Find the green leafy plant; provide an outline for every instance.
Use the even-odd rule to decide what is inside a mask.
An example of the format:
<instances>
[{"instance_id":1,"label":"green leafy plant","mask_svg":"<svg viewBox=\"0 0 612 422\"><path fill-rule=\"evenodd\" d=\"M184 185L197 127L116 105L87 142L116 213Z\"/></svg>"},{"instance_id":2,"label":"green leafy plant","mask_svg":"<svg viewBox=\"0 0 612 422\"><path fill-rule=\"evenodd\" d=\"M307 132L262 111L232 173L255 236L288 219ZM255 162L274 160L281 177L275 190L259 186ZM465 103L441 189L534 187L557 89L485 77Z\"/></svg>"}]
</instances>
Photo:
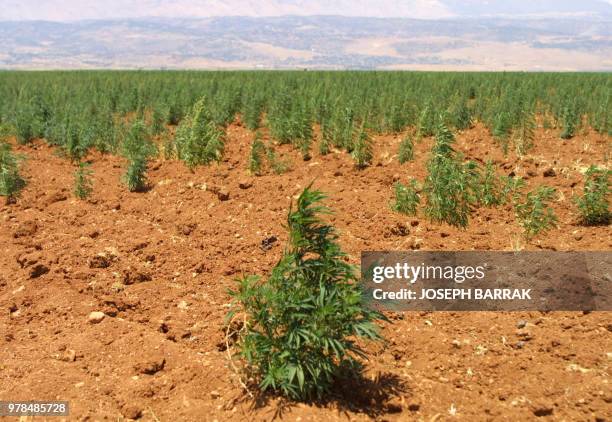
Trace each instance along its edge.
<instances>
[{"instance_id":1,"label":"green leafy plant","mask_svg":"<svg viewBox=\"0 0 612 422\"><path fill-rule=\"evenodd\" d=\"M336 115L333 124L334 126L332 139L333 139L332 145L338 148L343 148L348 152L352 152L354 145L354 138L356 130L356 115L355 110L351 107L343 107Z\"/></svg>"},{"instance_id":2,"label":"green leafy plant","mask_svg":"<svg viewBox=\"0 0 612 422\"><path fill-rule=\"evenodd\" d=\"M331 138L329 126L327 124L323 123L321 125L321 129L322 135L319 144L319 152L321 155L325 155L329 154L330 150L330 138Z\"/></svg>"},{"instance_id":3,"label":"green leafy plant","mask_svg":"<svg viewBox=\"0 0 612 422\"><path fill-rule=\"evenodd\" d=\"M205 106L204 98L194 104L191 113L180 124L177 129L175 141L178 158L184 161L189 168L192 169L199 165L204 165L209 164L214 161L220 161L223 151L224 145L222 138L222 131L218 129L212 117L210 112Z\"/></svg>"},{"instance_id":4,"label":"green leafy plant","mask_svg":"<svg viewBox=\"0 0 612 422\"><path fill-rule=\"evenodd\" d=\"M151 116L151 131L153 135L158 135L165 131L165 118L163 110L158 106L154 106Z\"/></svg>"},{"instance_id":5,"label":"green leafy plant","mask_svg":"<svg viewBox=\"0 0 612 422\"><path fill-rule=\"evenodd\" d=\"M73 163L80 161L87 153L87 148L86 143L82 136L82 132L80 127L69 119L66 119L65 125L63 129L64 142L63 142L66 155L68 156Z\"/></svg>"},{"instance_id":6,"label":"green leafy plant","mask_svg":"<svg viewBox=\"0 0 612 422\"><path fill-rule=\"evenodd\" d=\"M183 112L175 102L171 102L165 106L165 122L170 125L178 125L181 120L183 116Z\"/></svg>"},{"instance_id":7,"label":"green leafy plant","mask_svg":"<svg viewBox=\"0 0 612 422\"><path fill-rule=\"evenodd\" d=\"M0 142L2 142L6 140L10 135L14 133L14 129L7 124L2 124L0 121Z\"/></svg>"},{"instance_id":8,"label":"green leafy plant","mask_svg":"<svg viewBox=\"0 0 612 422\"><path fill-rule=\"evenodd\" d=\"M436 126L436 116L430 101L428 102L422 110L419 116L417 127L417 139L420 139L424 137L431 136L435 134Z\"/></svg>"},{"instance_id":9,"label":"green leafy plant","mask_svg":"<svg viewBox=\"0 0 612 422\"><path fill-rule=\"evenodd\" d=\"M248 169L251 174L257 175L261 174L264 155L266 151L265 144L261 140L261 136L259 132L257 132L251 146L249 157Z\"/></svg>"},{"instance_id":10,"label":"green leafy plant","mask_svg":"<svg viewBox=\"0 0 612 422\"><path fill-rule=\"evenodd\" d=\"M416 215L418 206L420 202L420 195L417 181L413 179L407 186L400 183L399 182L394 185L395 202L390 205L393 211L412 216Z\"/></svg>"},{"instance_id":11,"label":"green leafy plant","mask_svg":"<svg viewBox=\"0 0 612 422\"><path fill-rule=\"evenodd\" d=\"M461 157L457 155L452 146L454 142L454 136L444 123L444 119L441 118L437 126L436 141L427 164L428 173L423 188L426 200L425 213L432 221L443 222L460 227L466 227L468 223L471 202L473 201L473 178L472 169L461 162Z\"/></svg>"},{"instance_id":12,"label":"green leafy plant","mask_svg":"<svg viewBox=\"0 0 612 422\"><path fill-rule=\"evenodd\" d=\"M144 121L138 120L133 123L128 131L123 144L123 155L128 161L128 166L123 179L131 192L140 192L147 190L147 179L146 174L149 158L156 153L155 145L151 142Z\"/></svg>"},{"instance_id":13,"label":"green leafy plant","mask_svg":"<svg viewBox=\"0 0 612 422\"><path fill-rule=\"evenodd\" d=\"M343 368L360 369L359 358L365 358L366 354L355 339L382 340L375 322L383 316L366 308L363 304L362 294L354 268L346 262L345 256L337 242L338 237L333 227L322 221L321 216L329 213L329 209L319 204L325 197L322 193L308 187L298 197L296 209L291 209L288 216L289 242L283 255L267 280L263 281L258 277L248 276L240 280L238 290L233 292L234 306L230 316L237 312L246 315L246 324L238 341L239 355L246 361L248 374L258 380L261 390L272 390L293 399L303 400L322 397L331 390L332 384Z\"/></svg>"},{"instance_id":14,"label":"green leafy plant","mask_svg":"<svg viewBox=\"0 0 612 422\"><path fill-rule=\"evenodd\" d=\"M504 186L502 182L503 177L498 176L495 170L495 166L491 160L487 160L480 180L476 188L478 193L478 202L482 205L489 207L496 206L504 203L506 195L504 191Z\"/></svg>"},{"instance_id":15,"label":"green leafy plant","mask_svg":"<svg viewBox=\"0 0 612 422\"><path fill-rule=\"evenodd\" d=\"M609 182L611 170L606 169L591 165L585 174L585 178L583 196L575 198L581 217L582 223L586 225L607 225L610 221L609 198L610 192Z\"/></svg>"},{"instance_id":16,"label":"green leafy plant","mask_svg":"<svg viewBox=\"0 0 612 422\"><path fill-rule=\"evenodd\" d=\"M452 125L458 130L464 130L470 128L472 125L472 120L471 111L467 104L465 99L457 99L454 104L450 111L450 116Z\"/></svg>"},{"instance_id":17,"label":"green leafy plant","mask_svg":"<svg viewBox=\"0 0 612 422\"><path fill-rule=\"evenodd\" d=\"M576 111L574 102L567 101L563 109L561 117L562 125L562 131L560 135L561 139L571 139L575 134L577 127L579 123L579 117Z\"/></svg>"},{"instance_id":18,"label":"green leafy plant","mask_svg":"<svg viewBox=\"0 0 612 422\"><path fill-rule=\"evenodd\" d=\"M247 100L245 106L244 112L242 117L246 127L251 130L256 130L260 127L261 121L261 117L263 106L263 99L259 97L252 97Z\"/></svg>"},{"instance_id":19,"label":"green leafy plant","mask_svg":"<svg viewBox=\"0 0 612 422\"><path fill-rule=\"evenodd\" d=\"M414 141L410 136L406 136L400 144L399 148L399 152L398 159L401 165L414 159Z\"/></svg>"},{"instance_id":20,"label":"green leafy plant","mask_svg":"<svg viewBox=\"0 0 612 422\"><path fill-rule=\"evenodd\" d=\"M534 191L528 192L522 202L516 196L514 206L516 216L524 231L525 238L529 240L538 234L546 231L556 226L557 218L552 208L548 203L556 198L556 189L546 186L540 186Z\"/></svg>"},{"instance_id":21,"label":"green leafy plant","mask_svg":"<svg viewBox=\"0 0 612 422\"><path fill-rule=\"evenodd\" d=\"M535 116L533 113L523 112L518 125L513 132L513 141L517 155L522 156L524 155L532 149L534 144L536 123Z\"/></svg>"},{"instance_id":22,"label":"green leafy plant","mask_svg":"<svg viewBox=\"0 0 612 422\"><path fill-rule=\"evenodd\" d=\"M309 110L304 105L297 110L292 118L293 121L292 126L292 141L294 145L298 147L305 161L311 159L310 151L313 140L312 122Z\"/></svg>"},{"instance_id":23,"label":"green leafy plant","mask_svg":"<svg viewBox=\"0 0 612 422\"><path fill-rule=\"evenodd\" d=\"M351 154L356 164L356 168L362 169L370 165L372 161L373 157L373 148L372 141L363 123L357 135L352 152Z\"/></svg>"},{"instance_id":24,"label":"green leafy plant","mask_svg":"<svg viewBox=\"0 0 612 422\"><path fill-rule=\"evenodd\" d=\"M524 179L520 177L514 176L508 176L506 177L502 177L502 182L505 178L505 183L502 183L502 190L501 194L502 204L507 203L509 197L516 202L520 196L520 191L524 188L526 184Z\"/></svg>"},{"instance_id":25,"label":"green leafy plant","mask_svg":"<svg viewBox=\"0 0 612 422\"><path fill-rule=\"evenodd\" d=\"M266 154L270 167L275 174L279 175L284 173L290 170L291 166L289 162L278 157L275 152L273 146L266 146Z\"/></svg>"},{"instance_id":26,"label":"green leafy plant","mask_svg":"<svg viewBox=\"0 0 612 422\"><path fill-rule=\"evenodd\" d=\"M21 157L14 154L12 151L11 145L4 141L0 141L0 196L5 196L7 204L10 203L14 203L20 192L25 185L25 180L20 175L19 170Z\"/></svg>"},{"instance_id":27,"label":"green leafy plant","mask_svg":"<svg viewBox=\"0 0 612 422\"><path fill-rule=\"evenodd\" d=\"M90 168L90 164L85 162L80 162L77 169L75 172L74 179L75 186L74 189L74 195L81 200L85 199L90 196L93 190L93 183L91 177L93 175L93 171Z\"/></svg>"},{"instance_id":28,"label":"green leafy plant","mask_svg":"<svg viewBox=\"0 0 612 422\"><path fill-rule=\"evenodd\" d=\"M161 136L162 136L161 144L163 156L164 160L170 160L176 157L176 144L175 140L168 131L164 131Z\"/></svg>"},{"instance_id":29,"label":"green leafy plant","mask_svg":"<svg viewBox=\"0 0 612 422\"><path fill-rule=\"evenodd\" d=\"M509 138L512 126L510 117L508 113L504 111L502 111L495 115L493 126L492 134L495 139L500 145L505 156L508 152L509 142Z\"/></svg>"}]
</instances>

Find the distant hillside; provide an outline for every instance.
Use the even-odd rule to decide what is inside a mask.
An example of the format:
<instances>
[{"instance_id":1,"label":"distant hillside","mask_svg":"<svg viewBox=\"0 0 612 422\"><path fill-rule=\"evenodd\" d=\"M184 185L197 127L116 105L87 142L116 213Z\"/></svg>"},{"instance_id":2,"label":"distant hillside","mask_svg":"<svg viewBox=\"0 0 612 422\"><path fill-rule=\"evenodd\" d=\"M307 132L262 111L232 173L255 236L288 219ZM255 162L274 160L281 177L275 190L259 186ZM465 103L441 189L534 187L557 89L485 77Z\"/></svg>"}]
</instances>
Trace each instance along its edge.
<instances>
[{"instance_id":1,"label":"distant hillside","mask_svg":"<svg viewBox=\"0 0 612 422\"><path fill-rule=\"evenodd\" d=\"M262 17L296 15L304 16L327 15L374 17L425 18L429 19L494 16L516 17L533 16L589 16L612 17L612 3L608 0L414 0L216 0L31 0L2 0L0 11L0 20L35 20L68 21L88 19L104 19L157 17L172 18L181 17L200 18L226 16Z\"/></svg>"},{"instance_id":2,"label":"distant hillside","mask_svg":"<svg viewBox=\"0 0 612 422\"><path fill-rule=\"evenodd\" d=\"M262 18L242 17L225 17L197 19L161 18L80 21L67 23L51 22L0 22L0 68L304 68L522 70L612 70L612 22L601 17L516 19L495 18L430 20L325 16L286 16Z\"/></svg>"}]
</instances>

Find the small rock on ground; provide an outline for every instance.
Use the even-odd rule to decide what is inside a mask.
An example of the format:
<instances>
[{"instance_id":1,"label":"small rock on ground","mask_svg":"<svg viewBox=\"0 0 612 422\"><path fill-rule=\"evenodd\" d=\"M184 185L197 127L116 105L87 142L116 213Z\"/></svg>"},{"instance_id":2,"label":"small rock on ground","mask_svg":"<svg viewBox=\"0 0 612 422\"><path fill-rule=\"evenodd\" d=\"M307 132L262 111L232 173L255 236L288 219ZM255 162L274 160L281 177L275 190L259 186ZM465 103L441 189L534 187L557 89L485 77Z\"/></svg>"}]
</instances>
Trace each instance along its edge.
<instances>
[{"instance_id":1,"label":"small rock on ground","mask_svg":"<svg viewBox=\"0 0 612 422\"><path fill-rule=\"evenodd\" d=\"M103 312L97 311L93 311L95 312L91 312L88 317L88 321L93 324L96 324L100 322L105 318L105 314Z\"/></svg>"}]
</instances>

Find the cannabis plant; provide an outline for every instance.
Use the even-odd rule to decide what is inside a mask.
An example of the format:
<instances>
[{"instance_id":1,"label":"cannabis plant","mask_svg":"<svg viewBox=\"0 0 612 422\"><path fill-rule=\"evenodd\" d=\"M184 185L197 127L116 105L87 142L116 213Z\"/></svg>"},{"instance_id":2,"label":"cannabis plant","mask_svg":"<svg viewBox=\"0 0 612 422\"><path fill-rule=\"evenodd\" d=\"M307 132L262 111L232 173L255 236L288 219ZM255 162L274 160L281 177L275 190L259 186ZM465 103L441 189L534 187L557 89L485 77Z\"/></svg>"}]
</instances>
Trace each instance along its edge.
<instances>
[{"instance_id":1,"label":"cannabis plant","mask_svg":"<svg viewBox=\"0 0 612 422\"><path fill-rule=\"evenodd\" d=\"M582 223L586 225L605 225L609 224L611 214L609 208L609 204L610 200L609 196L610 192L609 182L611 170L606 169L591 165L585 174L585 181L583 195L575 199L581 215Z\"/></svg>"},{"instance_id":2,"label":"cannabis plant","mask_svg":"<svg viewBox=\"0 0 612 422\"><path fill-rule=\"evenodd\" d=\"M166 160L170 160L176 157L176 144L175 140L172 136L168 131L162 131L161 147L162 145L163 158Z\"/></svg>"},{"instance_id":3,"label":"cannabis plant","mask_svg":"<svg viewBox=\"0 0 612 422\"><path fill-rule=\"evenodd\" d=\"M14 131L13 127L12 129L8 124L2 124L1 119L0 121L0 142L6 141L6 140Z\"/></svg>"},{"instance_id":4,"label":"cannabis plant","mask_svg":"<svg viewBox=\"0 0 612 422\"><path fill-rule=\"evenodd\" d=\"M417 181L413 179L407 186L400 183L399 182L394 185L395 202L390 205L393 211L412 216L416 215L417 209L420 202L420 196Z\"/></svg>"},{"instance_id":5,"label":"cannabis plant","mask_svg":"<svg viewBox=\"0 0 612 422\"><path fill-rule=\"evenodd\" d=\"M319 143L319 152L321 155L325 155L329 154L330 150L330 146L331 132L329 126L324 122L322 123L321 124L321 132L322 134L321 139Z\"/></svg>"},{"instance_id":6,"label":"cannabis plant","mask_svg":"<svg viewBox=\"0 0 612 422\"><path fill-rule=\"evenodd\" d=\"M87 147L82 135L82 131L78 124L67 118L64 124L63 133L64 139L63 143L66 155L68 156L73 163L80 161L87 153Z\"/></svg>"},{"instance_id":7,"label":"cannabis plant","mask_svg":"<svg viewBox=\"0 0 612 422\"><path fill-rule=\"evenodd\" d=\"M470 211L470 206L473 201L473 176L470 168L462 163L461 156L457 155L452 146L454 142L454 136L444 123L444 119L441 118L437 126L436 141L427 164L428 173L423 188L426 200L425 213L432 220L438 222L445 222L454 226L467 227Z\"/></svg>"},{"instance_id":8,"label":"cannabis plant","mask_svg":"<svg viewBox=\"0 0 612 422\"><path fill-rule=\"evenodd\" d=\"M264 103L262 98L258 97L253 97L248 99L245 105L242 118L246 127L251 130L256 130L260 127L261 121L261 116L263 108Z\"/></svg>"},{"instance_id":9,"label":"cannabis plant","mask_svg":"<svg viewBox=\"0 0 612 422\"><path fill-rule=\"evenodd\" d=\"M14 202L25 185L25 180L19 175L19 166L21 158L13 154L11 146L6 142L0 140L0 196L6 196L6 203L13 203Z\"/></svg>"},{"instance_id":10,"label":"cannabis plant","mask_svg":"<svg viewBox=\"0 0 612 422\"><path fill-rule=\"evenodd\" d=\"M300 151L304 160L308 160L311 158L310 151L313 140L312 122L309 110L303 105L295 111L292 116L291 129L291 138L293 145L297 147Z\"/></svg>"},{"instance_id":11,"label":"cannabis plant","mask_svg":"<svg viewBox=\"0 0 612 422\"><path fill-rule=\"evenodd\" d=\"M406 136L400 144L399 148L399 152L398 159L401 165L414 159L414 144L413 140L410 136Z\"/></svg>"},{"instance_id":12,"label":"cannabis plant","mask_svg":"<svg viewBox=\"0 0 612 422\"><path fill-rule=\"evenodd\" d=\"M436 124L436 116L430 101L425 106L421 112L419 116L417 128L417 138L420 139L423 137L431 136L435 134Z\"/></svg>"},{"instance_id":13,"label":"cannabis plant","mask_svg":"<svg viewBox=\"0 0 612 422\"><path fill-rule=\"evenodd\" d=\"M523 227L525 238L529 240L539 233L544 232L556 226L557 218L552 208L550 207L549 202L555 199L556 195L556 189L546 186L540 186L537 190L529 192L525 197L523 202L516 200L514 205L515 213L520 225Z\"/></svg>"},{"instance_id":14,"label":"cannabis plant","mask_svg":"<svg viewBox=\"0 0 612 422\"><path fill-rule=\"evenodd\" d=\"M192 111L177 129L175 142L178 158L184 161L189 168L192 169L199 165L205 165L221 159L224 146L222 138L222 133L217 127L211 115L210 111L205 106L203 99L195 103Z\"/></svg>"},{"instance_id":15,"label":"cannabis plant","mask_svg":"<svg viewBox=\"0 0 612 422\"><path fill-rule=\"evenodd\" d=\"M535 135L536 122L534 114L529 112L522 112L519 123L513 132L513 139L517 155L523 156L533 148Z\"/></svg>"},{"instance_id":16,"label":"cannabis plant","mask_svg":"<svg viewBox=\"0 0 612 422\"><path fill-rule=\"evenodd\" d=\"M250 173L254 175L260 175L262 170L263 158L265 153L266 148L263 142L261 141L259 132L257 132L250 149L249 158L248 168Z\"/></svg>"},{"instance_id":17,"label":"cannabis plant","mask_svg":"<svg viewBox=\"0 0 612 422\"><path fill-rule=\"evenodd\" d=\"M373 148L372 141L363 123L357 135L354 145L353 150L351 154L356 164L356 168L362 169L370 165L372 161L373 157Z\"/></svg>"},{"instance_id":18,"label":"cannabis plant","mask_svg":"<svg viewBox=\"0 0 612 422\"><path fill-rule=\"evenodd\" d=\"M90 195L93 190L93 183L91 177L93 175L93 171L89 168L90 166L88 162L80 162L74 176L75 185L74 190L74 195L81 200L86 199Z\"/></svg>"},{"instance_id":19,"label":"cannabis plant","mask_svg":"<svg viewBox=\"0 0 612 422\"><path fill-rule=\"evenodd\" d=\"M123 179L131 192L137 192L146 190L147 186L147 179L146 174L149 158L156 153L155 145L151 142L145 125L143 121L137 120L132 125L128 131L123 144L123 155L128 161L128 166Z\"/></svg>"},{"instance_id":20,"label":"cannabis plant","mask_svg":"<svg viewBox=\"0 0 612 422\"><path fill-rule=\"evenodd\" d=\"M479 182L476 187L478 194L478 202L482 205L489 207L496 206L504 203L506 196L504 190L504 186L502 182L502 178L496 174L495 167L491 160L487 160Z\"/></svg>"},{"instance_id":21,"label":"cannabis plant","mask_svg":"<svg viewBox=\"0 0 612 422\"><path fill-rule=\"evenodd\" d=\"M272 146L268 145L266 148L266 154L270 167L275 174L279 175L284 173L290 170L291 166L289 162L285 160L278 158Z\"/></svg>"},{"instance_id":22,"label":"cannabis plant","mask_svg":"<svg viewBox=\"0 0 612 422\"><path fill-rule=\"evenodd\" d=\"M509 113L502 111L495 115L493 126L492 134L495 139L500 145L505 156L508 152L509 141L509 137L511 130L511 123Z\"/></svg>"},{"instance_id":23,"label":"cannabis plant","mask_svg":"<svg viewBox=\"0 0 612 422\"><path fill-rule=\"evenodd\" d=\"M351 107L343 107L335 117L334 124L333 145L338 148L343 148L348 152L352 152L354 147L354 138L356 130L356 115L355 110Z\"/></svg>"},{"instance_id":24,"label":"cannabis plant","mask_svg":"<svg viewBox=\"0 0 612 422\"><path fill-rule=\"evenodd\" d=\"M165 124L164 126L165 117L163 111L159 106L154 106L151 117L151 131L153 135L158 135L165 131Z\"/></svg>"},{"instance_id":25,"label":"cannabis plant","mask_svg":"<svg viewBox=\"0 0 612 422\"><path fill-rule=\"evenodd\" d=\"M178 125L181 120L183 116L183 112L175 102L171 102L165 106L165 122L170 125Z\"/></svg>"},{"instance_id":26,"label":"cannabis plant","mask_svg":"<svg viewBox=\"0 0 612 422\"><path fill-rule=\"evenodd\" d=\"M287 220L289 240L284 253L266 281L254 276L247 276L240 280L238 290L231 293L235 299L233 313L238 312L246 316L246 325L238 341L239 354L246 362L249 375L258 380L261 390L271 390L293 399L304 400L321 397L330 392L333 383L343 369L350 368L355 371L360 370L359 358L365 358L366 354L357 343L356 339L381 340L375 321L383 316L364 307L361 290L354 267L349 265L337 241L338 237L333 227L322 220L321 216L329 213L329 209L319 204L325 197L322 193L308 187L300 195L295 209L291 208Z\"/></svg>"},{"instance_id":27,"label":"cannabis plant","mask_svg":"<svg viewBox=\"0 0 612 422\"><path fill-rule=\"evenodd\" d=\"M459 130L464 130L470 128L472 125L472 119L471 112L468 106L465 101L460 101L455 107L452 111L452 122L455 128Z\"/></svg>"},{"instance_id":28,"label":"cannabis plant","mask_svg":"<svg viewBox=\"0 0 612 422\"><path fill-rule=\"evenodd\" d=\"M575 109L575 105L571 102L568 101L564 107L562 113L561 117L562 125L562 131L560 135L561 139L568 139L572 138L575 134L577 127L579 123L579 117Z\"/></svg>"}]
</instances>

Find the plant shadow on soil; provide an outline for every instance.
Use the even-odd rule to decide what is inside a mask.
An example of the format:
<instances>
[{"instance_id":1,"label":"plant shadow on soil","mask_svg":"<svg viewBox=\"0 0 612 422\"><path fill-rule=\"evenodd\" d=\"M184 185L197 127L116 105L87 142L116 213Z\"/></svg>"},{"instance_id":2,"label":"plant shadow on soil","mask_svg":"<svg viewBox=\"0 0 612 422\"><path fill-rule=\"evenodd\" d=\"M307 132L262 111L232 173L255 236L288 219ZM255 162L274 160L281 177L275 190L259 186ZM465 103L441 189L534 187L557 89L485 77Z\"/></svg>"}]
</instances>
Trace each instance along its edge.
<instances>
[{"instance_id":1,"label":"plant shadow on soil","mask_svg":"<svg viewBox=\"0 0 612 422\"><path fill-rule=\"evenodd\" d=\"M327 398L301 402L290 400L269 392L256 392L251 405L252 410L261 409L270 405L273 400L278 399L274 411L273 420L282 420L287 412L301 403L322 408L335 408L340 412L347 414L351 412L364 414L371 418L379 417L386 414L402 412L402 408L395 399L409 392L408 386L398 375L390 373L379 373L372 377L367 377L362 373L350 373L345 370L331 387L331 391Z\"/></svg>"}]
</instances>

